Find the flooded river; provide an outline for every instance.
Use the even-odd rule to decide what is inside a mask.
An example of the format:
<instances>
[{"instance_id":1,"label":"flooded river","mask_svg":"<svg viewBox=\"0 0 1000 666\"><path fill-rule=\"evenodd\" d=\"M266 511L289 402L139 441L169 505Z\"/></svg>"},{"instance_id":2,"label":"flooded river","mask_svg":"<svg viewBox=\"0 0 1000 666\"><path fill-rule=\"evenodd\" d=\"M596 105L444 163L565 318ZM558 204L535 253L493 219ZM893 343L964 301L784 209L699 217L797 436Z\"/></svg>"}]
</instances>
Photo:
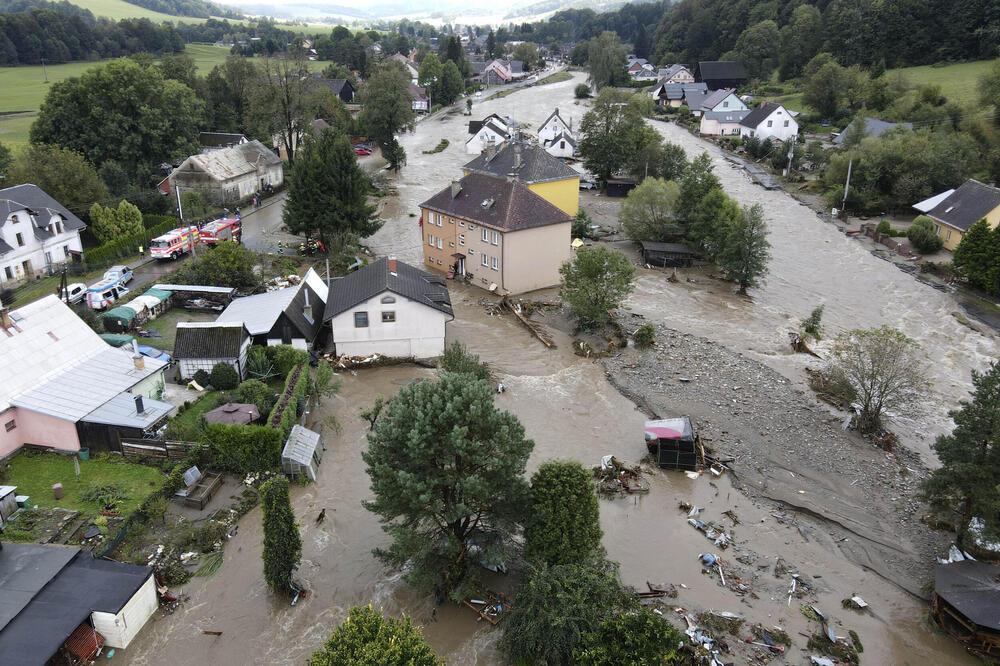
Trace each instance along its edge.
<instances>
[{"instance_id":1,"label":"flooded river","mask_svg":"<svg viewBox=\"0 0 1000 666\"><path fill-rule=\"evenodd\" d=\"M502 664L495 647L500 631L475 621L472 611L418 597L370 554L388 539L360 503L371 494L361 458L367 427L358 414L379 395L390 396L409 381L434 376L434 371L408 365L345 374L340 394L325 401L309 419L322 431L327 448L316 484L292 488L293 505L303 535L303 560L299 576L312 591L293 608L269 595L262 580L260 509L242 518L239 533L227 544L223 567L211 579L194 579L183 591L190 596L175 612L152 621L121 656L130 665L301 664L343 619L351 606L371 603L389 614L410 613L448 664ZM927 607L884 580L847 561L825 542L823 524L811 525L813 538L805 544L797 531L731 487L728 481L656 472L648 496L600 502L608 556L621 563L624 582L644 589L646 583L687 585L673 602L695 610L712 608L745 614L749 623L783 626L795 641L787 663L804 663L806 620L786 598L788 581L771 574L778 554L816 586L819 606L841 622L835 628L839 636L856 629L864 644L863 664L976 664L951 640L926 630L921 619ZM766 192L750 184L715 153L716 171L728 192L745 204L762 202L769 216L774 259L767 285L753 292L753 301L735 298L723 282L669 283L658 273L643 272L629 305L637 312L745 352L791 376L800 377L802 360L786 353L786 331L819 303L826 303L825 325L830 334L852 327L886 324L900 327L923 344L934 363L936 406L911 429L944 430L941 414L968 390L970 369L981 367L996 353L996 342L958 324L951 300L872 256L781 192ZM640 432L645 416L606 382L601 364L571 355L569 337L555 330L556 350L545 349L510 317L489 317L478 304L482 291L453 285L456 320L449 325L449 338L463 341L499 372L510 391L497 397L498 407L514 412L536 443L528 474L547 458L574 458L590 466L609 453L633 462L646 453ZM385 201L386 224L369 242L374 251L421 264L417 204L444 186L471 157L464 152L467 116L455 115L426 121L402 140L410 160L398 178L399 198ZM740 552L757 556L746 578L759 599L744 601L702 572L696 558L710 546L676 508L681 499L705 507L704 518L721 521L721 512L731 508L742 522L732 530ZM499 111L535 127L557 106L577 124L584 108L573 103L572 89L583 77L575 73L575 79L475 105L472 118ZM840 608L840 599L860 592L876 612L865 617ZM673 126L656 126L691 154L705 145ZM452 143L443 153L423 155L443 137ZM327 520L316 526L315 517L325 507ZM222 636L202 635L201 630L220 631Z\"/></svg>"}]
</instances>

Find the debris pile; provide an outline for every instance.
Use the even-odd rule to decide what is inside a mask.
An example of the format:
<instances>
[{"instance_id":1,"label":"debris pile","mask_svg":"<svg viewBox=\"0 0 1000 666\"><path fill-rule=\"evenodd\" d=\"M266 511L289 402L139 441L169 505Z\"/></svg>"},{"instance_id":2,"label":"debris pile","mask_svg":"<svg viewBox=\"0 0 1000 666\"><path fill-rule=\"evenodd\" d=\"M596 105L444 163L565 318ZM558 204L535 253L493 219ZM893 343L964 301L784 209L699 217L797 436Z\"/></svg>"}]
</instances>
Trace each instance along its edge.
<instances>
[{"instance_id":1,"label":"debris pile","mask_svg":"<svg viewBox=\"0 0 1000 666\"><path fill-rule=\"evenodd\" d=\"M292 286L296 286L300 284L302 279L298 274L290 274L285 276L278 276L267 281L264 286L266 291L275 291Z\"/></svg>"},{"instance_id":2,"label":"debris pile","mask_svg":"<svg viewBox=\"0 0 1000 666\"><path fill-rule=\"evenodd\" d=\"M691 505L689 502L682 502L679 506L680 509L688 512L688 517L687 521L692 527L701 532L720 549L724 549L728 548L734 538L724 527L713 522L707 522L698 518L703 508Z\"/></svg>"},{"instance_id":3,"label":"debris pile","mask_svg":"<svg viewBox=\"0 0 1000 666\"><path fill-rule=\"evenodd\" d=\"M641 465L630 467L618 460L611 454L603 457L600 465L593 468L594 476L597 480L598 493L607 495L645 493L649 491L650 483L643 477L644 471Z\"/></svg>"}]
</instances>

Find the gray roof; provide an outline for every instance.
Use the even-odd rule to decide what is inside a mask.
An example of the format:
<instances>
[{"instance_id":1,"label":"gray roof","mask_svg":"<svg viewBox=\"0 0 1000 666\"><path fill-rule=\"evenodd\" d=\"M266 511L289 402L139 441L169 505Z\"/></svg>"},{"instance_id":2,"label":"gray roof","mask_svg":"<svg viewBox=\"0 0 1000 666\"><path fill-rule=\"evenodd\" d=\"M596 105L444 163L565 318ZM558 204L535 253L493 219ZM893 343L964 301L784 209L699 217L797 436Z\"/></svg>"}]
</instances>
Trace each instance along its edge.
<instances>
[{"instance_id":1,"label":"gray roof","mask_svg":"<svg viewBox=\"0 0 1000 666\"><path fill-rule=\"evenodd\" d=\"M93 557L91 553L74 548L7 543L0 554L0 605L7 596L7 586L15 590L20 586L34 587L44 578L44 584L0 631L0 652L5 663L28 666L44 664L54 655L72 632L94 612L118 613L152 575L152 569ZM71 552L70 558L59 567L59 562L66 560L65 550ZM51 556L48 551L63 551ZM46 562L43 568L37 563Z\"/></svg>"},{"instance_id":2,"label":"gray roof","mask_svg":"<svg viewBox=\"0 0 1000 666\"><path fill-rule=\"evenodd\" d=\"M643 252L662 252L676 254L694 255L697 253L688 246L684 244L647 241L640 241Z\"/></svg>"},{"instance_id":3,"label":"gray roof","mask_svg":"<svg viewBox=\"0 0 1000 666\"><path fill-rule=\"evenodd\" d=\"M461 188L457 196L452 196L451 186L445 188L419 206L504 231L514 231L561 223L571 219L568 214L529 189L520 182L476 172L467 175L459 181ZM537 146L538 151L545 150Z\"/></svg>"},{"instance_id":4,"label":"gray roof","mask_svg":"<svg viewBox=\"0 0 1000 666\"><path fill-rule=\"evenodd\" d=\"M332 283L328 297L323 321L328 321L340 314L384 292L388 291L449 315L453 315L449 294L444 281L440 276L432 275L403 262L397 260L395 275L390 270L390 259L382 258Z\"/></svg>"},{"instance_id":5,"label":"gray roof","mask_svg":"<svg viewBox=\"0 0 1000 666\"><path fill-rule=\"evenodd\" d=\"M176 172L184 173L193 168L203 172L220 181L224 181L250 173L256 172L259 164L274 166L282 164L282 160L274 152L266 148L260 141L254 140L239 145L213 150L188 157Z\"/></svg>"},{"instance_id":6,"label":"gray roof","mask_svg":"<svg viewBox=\"0 0 1000 666\"><path fill-rule=\"evenodd\" d=\"M79 549L75 548L49 547L12 543L6 543L0 553L0 632L4 629L45 585L70 561Z\"/></svg>"},{"instance_id":7,"label":"gray roof","mask_svg":"<svg viewBox=\"0 0 1000 666\"><path fill-rule=\"evenodd\" d=\"M1000 189L982 183L974 179L970 179L957 188L954 192L929 211L927 215L938 221L961 231L965 231L1000 205Z\"/></svg>"},{"instance_id":8,"label":"gray roof","mask_svg":"<svg viewBox=\"0 0 1000 666\"><path fill-rule=\"evenodd\" d=\"M203 285L191 285L171 284L159 283L153 285L152 288L172 292L195 292L214 293L230 295L235 292L235 288L231 287L223 287Z\"/></svg>"},{"instance_id":9,"label":"gray roof","mask_svg":"<svg viewBox=\"0 0 1000 666\"><path fill-rule=\"evenodd\" d=\"M698 64L695 74L698 81L722 79L728 80L733 79L737 80L741 79L746 80L748 77L743 64L737 61L703 61Z\"/></svg>"},{"instance_id":10,"label":"gray roof","mask_svg":"<svg viewBox=\"0 0 1000 666\"><path fill-rule=\"evenodd\" d=\"M199 133L199 144L207 147L230 146L249 141L245 135L238 133L216 132L208 132L204 131Z\"/></svg>"},{"instance_id":11,"label":"gray roof","mask_svg":"<svg viewBox=\"0 0 1000 666\"><path fill-rule=\"evenodd\" d=\"M289 459L306 466L311 466L314 452L320 445L320 435L296 423L292 428L281 455L283 459Z\"/></svg>"},{"instance_id":12,"label":"gray roof","mask_svg":"<svg viewBox=\"0 0 1000 666\"><path fill-rule=\"evenodd\" d=\"M135 395L124 392L119 394L81 419L85 422L139 429L144 430L153 426L172 412L174 405L143 396L143 405L144 411L140 414L136 413Z\"/></svg>"},{"instance_id":13,"label":"gray roof","mask_svg":"<svg viewBox=\"0 0 1000 666\"><path fill-rule=\"evenodd\" d=\"M256 405L247 403L237 403L229 402L205 413L204 417L207 423L219 423L235 425L246 425L255 421L260 418L259 410Z\"/></svg>"},{"instance_id":14,"label":"gray roof","mask_svg":"<svg viewBox=\"0 0 1000 666\"><path fill-rule=\"evenodd\" d=\"M167 364L163 361L143 356L143 369L136 369L133 362L131 348L110 348L101 340L104 349L37 384L31 389L15 397L11 402L15 406L73 422L79 421L95 410L144 379L163 369Z\"/></svg>"},{"instance_id":15,"label":"gray roof","mask_svg":"<svg viewBox=\"0 0 1000 666\"><path fill-rule=\"evenodd\" d=\"M26 208L33 211L53 213L57 213L64 218L64 228L72 230L81 230L86 228L86 224L66 208L36 185L30 184L23 184L0 189L0 211L4 218L12 212ZM48 220L44 220L44 223L40 225L43 229L48 224ZM39 226L36 220L35 227ZM0 225L4 221L0 219Z\"/></svg>"},{"instance_id":16,"label":"gray roof","mask_svg":"<svg viewBox=\"0 0 1000 666\"><path fill-rule=\"evenodd\" d=\"M914 129L912 123L907 122L901 123L894 123L866 117L863 137L878 137L887 132L898 127L903 127L910 130ZM832 142L836 145L842 144L848 131L855 125L858 119L853 119L849 124Z\"/></svg>"},{"instance_id":17,"label":"gray roof","mask_svg":"<svg viewBox=\"0 0 1000 666\"><path fill-rule=\"evenodd\" d=\"M693 111L700 111L703 102L711 93L706 90L686 90L684 93L684 98L688 107Z\"/></svg>"},{"instance_id":18,"label":"gray roof","mask_svg":"<svg viewBox=\"0 0 1000 666\"><path fill-rule=\"evenodd\" d=\"M714 120L721 122L733 122L738 123L742 121L746 116L750 114L750 110L734 110L732 111L709 111L704 113L704 117L707 119Z\"/></svg>"},{"instance_id":19,"label":"gray roof","mask_svg":"<svg viewBox=\"0 0 1000 666\"><path fill-rule=\"evenodd\" d=\"M561 130L551 141L547 142L546 146L551 146L556 143L560 141L565 141L569 144L575 148L578 146L577 142L569 132L565 130Z\"/></svg>"},{"instance_id":20,"label":"gray roof","mask_svg":"<svg viewBox=\"0 0 1000 666\"><path fill-rule=\"evenodd\" d=\"M679 64L673 64L668 67L664 69L660 69L657 73L660 78L669 78L677 74L681 69L688 69L685 65L677 63Z\"/></svg>"},{"instance_id":21,"label":"gray roof","mask_svg":"<svg viewBox=\"0 0 1000 666\"><path fill-rule=\"evenodd\" d=\"M175 359L232 359L239 358L241 349L249 334L242 322L235 321L223 322L218 320L214 322L179 322L176 327L176 334L173 355Z\"/></svg>"},{"instance_id":22,"label":"gray roof","mask_svg":"<svg viewBox=\"0 0 1000 666\"><path fill-rule=\"evenodd\" d=\"M485 151L462 168L469 172L475 172L505 177L511 174L521 183L529 184L573 178L579 178L579 173L558 159L550 155L538 145L519 142L513 142L498 150L491 159ZM520 165L515 168L516 154L520 150Z\"/></svg>"},{"instance_id":23,"label":"gray roof","mask_svg":"<svg viewBox=\"0 0 1000 666\"><path fill-rule=\"evenodd\" d=\"M692 83L669 83L661 80L654 89L662 87L664 96L668 99L683 99L687 96L699 93L707 93L708 89L706 84L702 82Z\"/></svg>"},{"instance_id":24,"label":"gray roof","mask_svg":"<svg viewBox=\"0 0 1000 666\"><path fill-rule=\"evenodd\" d=\"M995 630L1000 630L1000 567L993 564L970 560L966 560L958 562L937 565L935 572L935 593L977 625Z\"/></svg>"},{"instance_id":25,"label":"gray roof","mask_svg":"<svg viewBox=\"0 0 1000 666\"><path fill-rule=\"evenodd\" d=\"M751 128L755 128L768 117L777 109L783 108L781 104L774 102L769 102L765 101L761 105L754 109L741 120L741 125Z\"/></svg>"},{"instance_id":26,"label":"gray roof","mask_svg":"<svg viewBox=\"0 0 1000 666\"><path fill-rule=\"evenodd\" d=\"M260 335L270 331L284 310L293 300L298 290L299 286L293 286L269 292L234 299L219 316L215 322L221 323L228 322L243 322L251 335Z\"/></svg>"},{"instance_id":27,"label":"gray roof","mask_svg":"<svg viewBox=\"0 0 1000 666\"><path fill-rule=\"evenodd\" d=\"M702 99L700 107L706 110L708 110L720 103L733 93L732 89L723 88L715 91L711 91L709 95Z\"/></svg>"}]
</instances>

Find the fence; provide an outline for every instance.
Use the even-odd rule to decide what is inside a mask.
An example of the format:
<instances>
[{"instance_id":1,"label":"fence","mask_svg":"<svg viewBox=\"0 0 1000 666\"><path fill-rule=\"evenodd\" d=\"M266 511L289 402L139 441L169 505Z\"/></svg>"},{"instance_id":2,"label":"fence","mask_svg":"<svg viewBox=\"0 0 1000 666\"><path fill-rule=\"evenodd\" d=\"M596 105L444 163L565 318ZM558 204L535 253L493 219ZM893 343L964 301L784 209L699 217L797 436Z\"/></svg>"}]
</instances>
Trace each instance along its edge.
<instances>
[{"instance_id":1,"label":"fence","mask_svg":"<svg viewBox=\"0 0 1000 666\"><path fill-rule=\"evenodd\" d=\"M120 438L120 442L122 455L126 457L139 457L176 460L184 460L192 449L206 446L200 443L190 442L154 440Z\"/></svg>"}]
</instances>

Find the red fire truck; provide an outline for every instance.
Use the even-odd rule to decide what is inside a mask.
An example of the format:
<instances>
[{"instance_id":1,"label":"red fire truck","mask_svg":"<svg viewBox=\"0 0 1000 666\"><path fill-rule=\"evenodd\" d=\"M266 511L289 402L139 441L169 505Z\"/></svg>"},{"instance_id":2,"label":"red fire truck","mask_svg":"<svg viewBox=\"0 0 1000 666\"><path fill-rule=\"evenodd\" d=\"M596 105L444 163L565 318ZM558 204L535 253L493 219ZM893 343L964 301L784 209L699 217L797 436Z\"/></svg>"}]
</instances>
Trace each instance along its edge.
<instances>
[{"instance_id":1,"label":"red fire truck","mask_svg":"<svg viewBox=\"0 0 1000 666\"><path fill-rule=\"evenodd\" d=\"M150 243L150 256L155 259L166 260L172 260L191 251L192 245L198 238L198 227L190 226L176 228L158 237L152 239Z\"/></svg>"},{"instance_id":2,"label":"red fire truck","mask_svg":"<svg viewBox=\"0 0 1000 666\"><path fill-rule=\"evenodd\" d=\"M212 246L220 242L230 240L239 241L241 230L241 219L227 217L204 224L199 231L198 237L200 241Z\"/></svg>"}]
</instances>

